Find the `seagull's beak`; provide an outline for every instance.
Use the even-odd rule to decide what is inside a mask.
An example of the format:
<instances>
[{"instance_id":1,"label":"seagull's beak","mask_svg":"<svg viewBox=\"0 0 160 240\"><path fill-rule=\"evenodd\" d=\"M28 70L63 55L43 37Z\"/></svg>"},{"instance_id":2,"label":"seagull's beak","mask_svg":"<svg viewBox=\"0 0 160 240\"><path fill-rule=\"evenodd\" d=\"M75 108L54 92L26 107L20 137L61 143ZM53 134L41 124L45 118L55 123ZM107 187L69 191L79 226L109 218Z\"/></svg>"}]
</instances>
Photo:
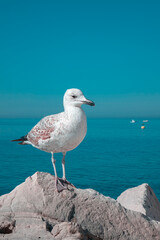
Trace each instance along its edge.
<instances>
[{"instance_id":1,"label":"seagull's beak","mask_svg":"<svg viewBox=\"0 0 160 240\"><path fill-rule=\"evenodd\" d=\"M82 103L85 104L92 106L95 106L95 103L92 101L85 98L86 99L82 100Z\"/></svg>"}]
</instances>

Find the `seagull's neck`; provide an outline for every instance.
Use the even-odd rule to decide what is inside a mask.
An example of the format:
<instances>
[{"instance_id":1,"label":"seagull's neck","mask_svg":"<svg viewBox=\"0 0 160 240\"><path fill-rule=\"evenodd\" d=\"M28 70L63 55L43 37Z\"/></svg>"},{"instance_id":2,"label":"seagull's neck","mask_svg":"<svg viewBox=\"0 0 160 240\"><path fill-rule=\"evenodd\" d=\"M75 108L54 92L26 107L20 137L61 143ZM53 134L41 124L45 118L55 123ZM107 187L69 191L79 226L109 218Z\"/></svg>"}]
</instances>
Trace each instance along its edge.
<instances>
[{"instance_id":1,"label":"seagull's neck","mask_svg":"<svg viewBox=\"0 0 160 240\"><path fill-rule=\"evenodd\" d=\"M85 115L85 114L82 108L81 107L71 106L67 106L66 108L66 105L64 111L67 116L70 117L80 117L80 118Z\"/></svg>"}]
</instances>

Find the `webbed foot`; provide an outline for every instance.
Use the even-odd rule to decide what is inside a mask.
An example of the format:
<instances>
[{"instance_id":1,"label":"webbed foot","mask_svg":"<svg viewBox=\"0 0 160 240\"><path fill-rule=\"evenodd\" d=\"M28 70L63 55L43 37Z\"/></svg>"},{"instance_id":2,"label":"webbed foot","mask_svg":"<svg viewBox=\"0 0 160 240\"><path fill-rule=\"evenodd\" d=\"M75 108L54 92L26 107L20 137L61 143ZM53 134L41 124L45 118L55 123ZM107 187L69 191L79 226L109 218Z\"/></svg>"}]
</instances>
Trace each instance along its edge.
<instances>
[{"instance_id":1,"label":"webbed foot","mask_svg":"<svg viewBox=\"0 0 160 240\"><path fill-rule=\"evenodd\" d=\"M72 186L74 189L75 187L75 186L67 180L64 178L60 178L60 181L64 183L65 184Z\"/></svg>"},{"instance_id":2,"label":"webbed foot","mask_svg":"<svg viewBox=\"0 0 160 240\"><path fill-rule=\"evenodd\" d=\"M68 185L69 185L75 188L75 186L71 183L65 179L61 178L56 178L55 181L56 188L57 192L60 192L64 190L68 190Z\"/></svg>"}]
</instances>

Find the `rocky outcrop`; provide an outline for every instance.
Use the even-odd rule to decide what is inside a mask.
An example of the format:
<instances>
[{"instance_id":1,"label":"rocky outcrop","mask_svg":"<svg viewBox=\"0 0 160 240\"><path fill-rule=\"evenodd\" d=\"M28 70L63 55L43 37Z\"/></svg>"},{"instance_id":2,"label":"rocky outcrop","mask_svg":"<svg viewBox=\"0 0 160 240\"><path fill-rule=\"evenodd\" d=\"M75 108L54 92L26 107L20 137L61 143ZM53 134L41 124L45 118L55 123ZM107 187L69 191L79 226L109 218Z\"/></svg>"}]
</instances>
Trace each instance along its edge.
<instances>
[{"instance_id":1,"label":"rocky outcrop","mask_svg":"<svg viewBox=\"0 0 160 240\"><path fill-rule=\"evenodd\" d=\"M127 209L127 206L123 207L119 202L109 197L106 197L91 189L84 190L71 188L60 193L56 193L54 182L54 176L47 173L37 172L31 177L27 178L25 182L18 186L10 193L0 197L0 239L25 240L33 239L54 240L102 240L152 240L150 239L160 240L160 227L159 222L152 220L152 215L147 216L135 209L131 210Z\"/></svg>"},{"instance_id":2,"label":"rocky outcrop","mask_svg":"<svg viewBox=\"0 0 160 240\"><path fill-rule=\"evenodd\" d=\"M123 206L128 209L135 211L140 212L151 218L155 220L160 221L160 203L157 198L150 186L147 184L143 184L137 187L131 188L123 192L117 199L118 202Z\"/></svg>"}]
</instances>

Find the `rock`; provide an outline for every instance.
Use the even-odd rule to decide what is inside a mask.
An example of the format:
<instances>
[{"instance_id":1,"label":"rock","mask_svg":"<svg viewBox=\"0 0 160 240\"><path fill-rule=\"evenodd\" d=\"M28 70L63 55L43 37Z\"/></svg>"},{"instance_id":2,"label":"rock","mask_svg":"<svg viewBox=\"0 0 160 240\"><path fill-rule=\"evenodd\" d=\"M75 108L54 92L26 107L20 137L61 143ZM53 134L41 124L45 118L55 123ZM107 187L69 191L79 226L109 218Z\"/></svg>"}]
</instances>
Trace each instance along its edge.
<instances>
[{"instance_id":1,"label":"rock","mask_svg":"<svg viewBox=\"0 0 160 240\"><path fill-rule=\"evenodd\" d=\"M37 172L31 177L27 178L25 182L18 186L10 193L0 197L0 229L4 229L4 222L8 229L11 227L10 233L3 230L0 235L0 239L11 240L27 240L32 239L51 240L81 240L79 239L88 240L152 240L150 239L160 240L160 223L152 220L143 214L142 213L127 209L124 207L117 201L109 197L106 197L91 189L85 189L87 190L68 188L70 189L57 194L55 189L54 176L47 173Z\"/></svg>"},{"instance_id":2,"label":"rock","mask_svg":"<svg viewBox=\"0 0 160 240\"><path fill-rule=\"evenodd\" d=\"M74 223L70 222L62 222L64 223L56 224L53 228L53 229L51 233L56 240L82 240L80 239L84 240L86 240L89 238L85 237L85 234L81 227Z\"/></svg>"},{"instance_id":3,"label":"rock","mask_svg":"<svg viewBox=\"0 0 160 240\"><path fill-rule=\"evenodd\" d=\"M10 216L6 217L1 217L0 222L1 222L0 227L0 234L3 233L3 234L7 234L12 233L15 226L15 220L12 220Z\"/></svg>"},{"instance_id":4,"label":"rock","mask_svg":"<svg viewBox=\"0 0 160 240\"><path fill-rule=\"evenodd\" d=\"M160 221L160 203L157 198L150 186L147 184L143 184L141 185L127 190L122 193L117 199L118 202L123 206L128 209L135 211L140 212L144 214L152 219L159 221Z\"/></svg>"}]
</instances>

